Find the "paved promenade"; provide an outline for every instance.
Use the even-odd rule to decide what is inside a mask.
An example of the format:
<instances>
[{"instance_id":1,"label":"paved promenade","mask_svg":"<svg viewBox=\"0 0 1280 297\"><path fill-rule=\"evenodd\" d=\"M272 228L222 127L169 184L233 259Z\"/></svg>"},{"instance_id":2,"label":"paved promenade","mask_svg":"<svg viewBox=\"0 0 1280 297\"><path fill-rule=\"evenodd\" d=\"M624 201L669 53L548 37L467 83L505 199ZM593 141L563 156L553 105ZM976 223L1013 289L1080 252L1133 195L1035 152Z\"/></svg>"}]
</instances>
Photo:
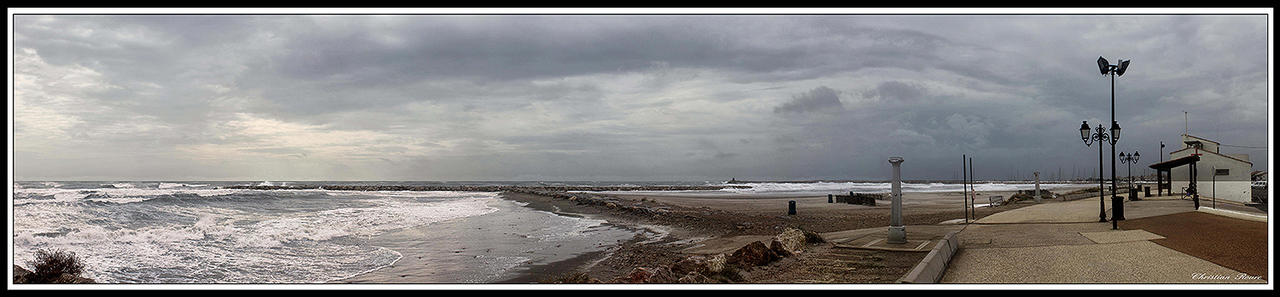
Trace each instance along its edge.
<instances>
[{"instance_id":1,"label":"paved promenade","mask_svg":"<svg viewBox=\"0 0 1280 297\"><path fill-rule=\"evenodd\" d=\"M1052 201L990 215L964 228L959 234L961 249L952 259L942 283L1102 284L1169 284L1267 283L1265 279L1217 264L1220 260L1211 261L1158 244L1168 237L1187 239L1165 228L1154 232L1137 228L1111 230L1111 223L1098 223L1099 201L1095 198L1069 201ZM1194 211L1190 201L1170 200L1126 202L1126 220L1161 217ZM1110 218L1110 200L1105 206Z\"/></svg>"}]
</instances>

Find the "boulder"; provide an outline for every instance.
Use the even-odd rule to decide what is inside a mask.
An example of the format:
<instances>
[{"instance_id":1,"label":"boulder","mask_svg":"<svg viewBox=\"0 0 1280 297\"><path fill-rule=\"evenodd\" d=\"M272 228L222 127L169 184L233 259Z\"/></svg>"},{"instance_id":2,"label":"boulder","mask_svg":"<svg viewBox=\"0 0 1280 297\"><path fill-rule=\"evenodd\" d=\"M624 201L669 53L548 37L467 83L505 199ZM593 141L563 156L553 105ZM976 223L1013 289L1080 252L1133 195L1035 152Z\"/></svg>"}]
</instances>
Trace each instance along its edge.
<instances>
[{"instance_id":1,"label":"boulder","mask_svg":"<svg viewBox=\"0 0 1280 297\"><path fill-rule=\"evenodd\" d=\"M705 256L691 256L678 261L670 266L670 271L676 275L683 275L691 273L705 273L709 270L707 266L708 262Z\"/></svg>"},{"instance_id":2,"label":"boulder","mask_svg":"<svg viewBox=\"0 0 1280 297\"><path fill-rule=\"evenodd\" d=\"M671 265L669 269L673 275L685 275L690 273L707 274L713 274L718 273L725 268L726 258L724 254L718 254L713 256L706 256L698 255L685 258Z\"/></svg>"},{"instance_id":3,"label":"boulder","mask_svg":"<svg viewBox=\"0 0 1280 297\"><path fill-rule=\"evenodd\" d=\"M710 278L700 273L694 272L689 272L682 277L677 280L677 283L688 284L692 284L709 283L713 282Z\"/></svg>"},{"instance_id":4,"label":"boulder","mask_svg":"<svg viewBox=\"0 0 1280 297\"><path fill-rule=\"evenodd\" d=\"M790 257L794 255L794 253L786 249L781 243L781 242L775 239L770 242L769 249L776 253L780 257Z\"/></svg>"},{"instance_id":5,"label":"boulder","mask_svg":"<svg viewBox=\"0 0 1280 297\"><path fill-rule=\"evenodd\" d=\"M755 241L733 252L728 258L728 263L740 263L746 267L765 265L779 258L778 254L763 243L759 241Z\"/></svg>"},{"instance_id":6,"label":"boulder","mask_svg":"<svg viewBox=\"0 0 1280 297\"><path fill-rule=\"evenodd\" d=\"M25 269L17 265L13 265L13 283L17 284L36 283L39 281L35 279L33 272ZM48 283L57 284L76 284L97 283L92 279L78 276L66 273L63 273L58 277L48 281Z\"/></svg>"},{"instance_id":7,"label":"boulder","mask_svg":"<svg viewBox=\"0 0 1280 297\"><path fill-rule=\"evenodd\" d=\"M13 265L13 283L17 284L22 283L29 283L28 276L32 274L32 272L21 267L17 265Z\"/></svg>"},{"instance_id":8,"label":"boulder","mask_svg":"<svg viewBox=\"0 0 1280 297\"><path fill-rule=\"evenodd\" d=\"M774 249L781 254L789 255L800 252L804 247L807 240L804 231L796 228L786 228L783 232L776 236L771 244L771 249L776 245L780 246L781 250Z\"/></svg>"},{"instance_id":9,"label":"boulder","mask_svg":"<svg viewBox=\"0 0 1280 297\"><path fill-rule=\"evenodd\" d=\"M83 284L94 283L96 282L92 279L81 277L66 273L62 273L58 278L54 279L53 283L58 284Z\"/></svg>"},{"instance_id":10,"label":"boulder","mask_svg":"<svg viewBox=\"0 0 1280 297\"><path fill-rule=\"evenodd\" d=\"M636 267L628 274L620 279L616 280L617 282L637 284L646 283L658 283L669 282L668 272L662 268L656 268Z\"/></svg>"},{"instance_id":11,"label":"boulder","mask_svg":"<svg viewBox=\"0 0 1280 297\"><path fill-rule=\"evenodd\" d=\"M718 273L724 270L726 266L727 260L726 256L723 254L717 254L708 258L706 266L709 273Z\"/></svg>"}]
</instances>

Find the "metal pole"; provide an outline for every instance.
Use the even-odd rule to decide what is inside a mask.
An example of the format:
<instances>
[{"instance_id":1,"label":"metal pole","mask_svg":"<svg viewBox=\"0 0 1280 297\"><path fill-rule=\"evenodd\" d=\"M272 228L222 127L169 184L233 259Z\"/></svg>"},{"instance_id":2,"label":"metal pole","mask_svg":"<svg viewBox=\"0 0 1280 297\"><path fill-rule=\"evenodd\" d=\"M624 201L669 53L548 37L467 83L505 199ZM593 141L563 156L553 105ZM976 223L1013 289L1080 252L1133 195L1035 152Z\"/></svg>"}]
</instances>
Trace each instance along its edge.
<instances>
[{"instance_id":1,"label":"metal pole","mask_svg":"<svg viewBox=\"0 0 1280 297\"><path fill-rule=\"evenodd\" d=\"M1131 172L1131 168L1132 164L1137 161L1132 161L1134 162L1126 162L1127 166L1127 170L1128 178L1129 183L1128 188L1131 189L1133 188L1133 178ZM1131 201L1133 197L1129 197Z\"/></svg>"},{"instance_id":2,"label":"metal pole","mask_svg":"<svg viewBox=\"0 0 1280 297\"><path fill-rule=\"evenodd\" d=\"M1118 140L1118 135L1109 135L1113 138L1110 142L1112 150L1111 159L1111 194L1113 207L1112 214L1112 221L1123 219L1123 207L1122 202L1118 200L1117 193L1117 173L1115 145ZM1111 116L1113 128L1116 124L1115 115L1115 101L1114 80L1116 74L1114 70L1111 73Z\"/></svg>"},{"instance_id":3,"label":"metal pole","mask_svg":"<svg viewBox=\"0 0 1280 297\"><path fill-rule=\"evenodd\" d=\"M965 161L967 158L967 154L962 154L962 191L963 195L962 202L964 210L964 218L966 225L969 221L968 196L967 182L968 178L967 171L966 173L967 167Z\"/></svg>"},{"instance_id":4,"label":"metal pole","mask_svg":"<svg viewBox=\"0 0 1280 297\"><path fill-rule=\"evenodd\" d=\"M1107 222L1105 210L1105 188L1103 176L1103 149L1104 145L1102 143L1098 143L1099 145L1099 168L1098 175L1099 179L1100 209L1100 222ZM1105 141L1101 136L1103 133L1103 126L1100 124L1098 128L1099 141Z\"/></svg>"},{"instance_id":5,"label":"metal pole","mask_svg":"<svg viewBox=\"0 0 1280 297\"><path fill-rule=\"evenodd\" d=\"M969 168L969 182L968 186L970 194L969 201L969 208L972 213L972 217L976 222L976 209L974 204L974 200L976 200L976 193L974 190L973 184L976 178L973 172L974 167L972 163L972 158L968 159Z\"/></svg>"},{"instance_id":6,"label":"metal pole","mask_svg":"<svg viewBox=\"0 0 1280 297\"><path fill-rule=\"evenodd\" d=\"M902 224L902 203L901 182L900 165L904 160L900 157L891 157L888 161L892 166L892 176L891 193L892 197L891 216L891 222L888 232L888 243L893 244L903 244L907 242L905 228Z\"/></svg>"},{"instance_id":7,"label":"metal pole","mask_svg":"<svg viewBox=\"0 0 1280 297\"><path fill-rule=\"evenodd\" d=\"M1211 194L1213 197L1212 204L1212 208L1216 210L1216 171L1216 166L1214 166L1210 168L1214 169L1213 170L1211 180Z\"/></svg>"}]
</instances>

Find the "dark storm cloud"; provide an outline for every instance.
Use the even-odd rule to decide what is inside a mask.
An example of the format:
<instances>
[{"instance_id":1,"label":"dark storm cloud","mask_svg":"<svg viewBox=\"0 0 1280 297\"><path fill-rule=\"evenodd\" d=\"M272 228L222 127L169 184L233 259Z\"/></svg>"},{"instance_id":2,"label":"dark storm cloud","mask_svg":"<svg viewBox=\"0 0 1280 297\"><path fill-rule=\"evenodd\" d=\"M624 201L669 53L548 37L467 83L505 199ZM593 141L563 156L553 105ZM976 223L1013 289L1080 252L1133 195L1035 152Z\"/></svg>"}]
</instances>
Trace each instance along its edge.
<instances>
[{"instance_id":1,"label":"dark storm cloud","mask_svg":"<svg viewBox=\"0 0 1280 297\"><path fill-rule=\"evenodd\" d=\"M840 102L838 92L825 86L821 86L802 94L795 96L791 100L775 108L774 112L779 114L794 113L823 112L838 112L843 110L843 106Z\"/></svg>"},{"instance_id":2,"label":"dark storm cloud","mask_svg":"<svg viewBox=\"0 0 1280 297\"><path fill-rule=\"evenodd\" d=\"M924 88L913 84L896 81L888 81L880 84L874 89L864 92L864 96L898 102L911 102L922 98L926 91Z\"/></svg>"},{"instance_id":3,"label":"dark storm cloud","mask_svg":"<svg viewBox=\"0 0 1280 297\"><path fill-rule=\"evenodd\" d=\"M624 179L673 180L737 178L881 178L891 155L907 157L904 173L925 178L957 178L959 154L970 154L989 176L1052 170L1097 156L1073 134L1083 119L1095 125L1110 120L1110 81L1093 69L1096 56L1134 60L1129 72L1116 80L1116 117L1126 131L1120 150L1155 151L1154 142L1177 143L1183 109L1191 113L1192 133L1229 144L1265 146L1268 116L1266 16L944 15L711 16L693 15L586 16L582 15L464 15L322 16L280 15L121 16L14 16L15 176L36 179L454 179ZM1255 170L1267 170L1265 151L1239 151L1251 154Z\"/></svg>"}]
</instances>

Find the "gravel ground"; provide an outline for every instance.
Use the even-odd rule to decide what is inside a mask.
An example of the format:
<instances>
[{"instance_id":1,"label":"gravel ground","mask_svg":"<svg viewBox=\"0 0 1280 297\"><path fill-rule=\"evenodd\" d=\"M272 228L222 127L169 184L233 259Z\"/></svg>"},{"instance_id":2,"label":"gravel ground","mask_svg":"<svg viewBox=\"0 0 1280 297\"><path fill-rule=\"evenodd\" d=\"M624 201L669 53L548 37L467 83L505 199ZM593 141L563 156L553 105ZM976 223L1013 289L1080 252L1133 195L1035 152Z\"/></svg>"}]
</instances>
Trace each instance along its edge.
<instances>
[{"instance_id":1,"label":"gravel ground","mask_svg":"<svg viewBox=\"0 0 1280 297\"><path fill-rule=\"evenodd\" d=\"M1080 284L1134 284L1167 283L1201 284L1214 283L1265 283L1265 280L1251 279L1238 279L1238 272L1192 256L1169 249L1148 241L1137 241L1111 244L1071 245L1006 248L962 249L952 261L951 266L943 278L942 283L1006 283L1039 284L1071 283Z\"/></svg>"},{"instance_id":2,"label":"gravel ground","mask_svg":"<svg viewBox=\"0 0 1280 297\"><path fill-rule=\"evenodd\" d=\"M918 252L894 252L871 250L840 248L825 245L812 245L804 253L753 269L745 277L748 283L833 284L894 283L913 268L927 254Z\"/></svg>"},{"instance_id":3,"label":"gravel ground","mask_svg":"<svg viewBox=\"0 0 1280 297\"><path fill-rule=\"evenodd\" d=\"M1152 242L1205 260L1255 276L1266 276L1269 263L1268 254L1268 234L1266 223L1232 218L1199 212L1189 212L1169 215L1121 221L1120 227L1127 230L1142 229L1166 237Z\"/></svg>"}]
</instances>

